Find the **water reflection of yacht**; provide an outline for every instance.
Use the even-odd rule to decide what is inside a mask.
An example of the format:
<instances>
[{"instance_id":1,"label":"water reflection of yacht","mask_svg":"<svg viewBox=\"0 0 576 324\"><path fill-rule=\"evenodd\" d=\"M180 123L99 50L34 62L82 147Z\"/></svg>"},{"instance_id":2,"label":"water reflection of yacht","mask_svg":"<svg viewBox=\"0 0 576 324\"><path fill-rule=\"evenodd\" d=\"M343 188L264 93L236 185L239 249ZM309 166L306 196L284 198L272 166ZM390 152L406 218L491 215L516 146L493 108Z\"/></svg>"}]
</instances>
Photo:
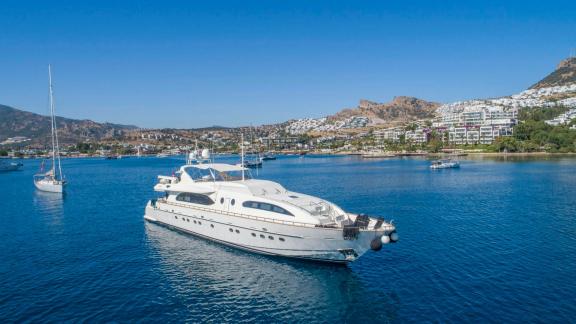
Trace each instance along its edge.
<instances>
[{"instance_id":1,"label":"water reflection of yacht","mask_svg":"<svg viewBox=\"0 0 576 324\"><path fill-rule=\"evenodd\" d=\"M149 201L145 209L145 220L157 223L234 247L263 254L341 263L354 261L369 249L380 250L384 244L397 241L395 226L379 218L345 212L335 204L313 196L289 191L276 182L252 179L247 168L238 165L209 162L209 154L206 149L203 153L204 160L191 159L172 176L159 176L159 182L154 186L155 191L165 193L164 197Z\"/></svg>"},{"instance_id":2,"label":"water reflection of yacht","mask_svg":"<svg viewBox=\"0 0 576 324\"><path fill-rule=\"evenodd\" d=\"M33 203L36 209L41 215L45 215L50 224L60 224L63 214L63 209L64 195L55 195L49 192L37 190L34 194L33 199Z\"/></svg>"}]
</instances>

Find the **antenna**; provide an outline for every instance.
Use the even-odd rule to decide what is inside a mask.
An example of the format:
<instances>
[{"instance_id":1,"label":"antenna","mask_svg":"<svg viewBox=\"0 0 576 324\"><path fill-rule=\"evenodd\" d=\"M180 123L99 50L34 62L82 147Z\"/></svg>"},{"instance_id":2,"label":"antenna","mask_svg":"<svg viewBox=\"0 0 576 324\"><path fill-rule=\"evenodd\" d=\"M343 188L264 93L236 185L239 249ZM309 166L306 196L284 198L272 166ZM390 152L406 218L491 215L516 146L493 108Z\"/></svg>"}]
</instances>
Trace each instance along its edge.
<instances>
[{"instance_id":1,"label":"antenna","mask_svg":"<svg viewBox=\"0 0 576 324\"><path fill-rule=\"evenodd\" d=\"M245 179L244 161L244 137L242 132L241 135L241 158L242 176L242 181L246 180Z\"/></svg>"}]
</instances>

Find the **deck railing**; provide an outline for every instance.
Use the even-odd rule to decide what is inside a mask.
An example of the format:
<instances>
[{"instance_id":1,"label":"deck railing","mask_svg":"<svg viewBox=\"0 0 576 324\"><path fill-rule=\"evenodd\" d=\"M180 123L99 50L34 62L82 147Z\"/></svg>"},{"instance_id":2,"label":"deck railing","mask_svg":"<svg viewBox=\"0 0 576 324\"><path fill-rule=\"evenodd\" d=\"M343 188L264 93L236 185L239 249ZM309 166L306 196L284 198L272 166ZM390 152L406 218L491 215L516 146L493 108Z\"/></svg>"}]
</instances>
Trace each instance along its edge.
<instances>
[{"instance_id":1,"label":"deck railing","mask_svg":"<svg viewBox=\"0 0 576 324\"><path fill-rule=\"evenodd\" d=\"M198 206L194 206L180 203L173 202L169 202L164 199L158 199L156 202L156 209L158 203L162 203L167 205L171 205L200 210L210 212L222 214L230 216L240 217L244 218L251 219L273 223L288 225L296 226L313 228L318 227L314 224L306 223L301 222L287 221L256 216L238 213L233 212L224 210L218 210L206 208Z\"/></svg>"},{"instance_id":2,"label":"deck railing","mask_svg":"<svg viewBox=\"0 0 576 324\"><path fill-rule=\"evenodd\" d=\"M271 223L287 225L304 227L311 228L320 228L334 230L342 230L342 227L338 227L334 222L334 227L327 226L333 224L314 224L299 222L281 220L262 217L244 214L223 210L218 210L206 208L198 206L189 205L175 202L169 202L164 198L160 198L153 201L152 206L158 210L158 203L169 205L177 206L186 208L199 210L209 212L218 213L230 216L240 217L244 218L257 220ZM394 230L395 227L390 224L386 223L380 228L386 231Z\"/></svg>"}]
</instances>

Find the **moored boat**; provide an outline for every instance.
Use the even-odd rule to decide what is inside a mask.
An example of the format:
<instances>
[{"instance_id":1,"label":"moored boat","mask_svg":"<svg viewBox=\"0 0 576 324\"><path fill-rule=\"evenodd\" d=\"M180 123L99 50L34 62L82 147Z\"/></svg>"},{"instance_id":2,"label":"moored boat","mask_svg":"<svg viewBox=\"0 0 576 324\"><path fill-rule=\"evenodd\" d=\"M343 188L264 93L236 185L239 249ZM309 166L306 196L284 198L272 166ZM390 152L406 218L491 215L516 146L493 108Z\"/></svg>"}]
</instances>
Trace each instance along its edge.
<instances>
[{"instance_id":1,"label":"moored boat","mask_svg":"<svg viewBox=\"0 0 576 324\"><path fill-rule=\"evenodd\" d=\"M261 159L262 161L266 161L275 160L277 159L275 155L271 153L265 153Z\"/></svg>"},{"instance_id":2,"label":"moored boat","mask_svg":"<svg viewBox=\"0 0 576 324\"><path fill-rule=\"evenodd\" d=\"M242 164L244 167L253 169L256 168L261 168L263 163L263 159L261 158L256 158L258 159L245 160Z\"/></svg>"},{"instance_id":3,"label":"moored boat","mask_svg":"<svg viewBox=\"0 0 576 324\"><path fill-rule=\"evenodd\" d=\"M202 160L195 162L191 159L171 176L158 176L158 182L154 187L155 191L163 193L162 197L150 200L145 207L145 219L151 222L244 250L262 254L337 263L346 263L354 261L370 249L378 251L387 243L399 241L395 225L381 218L346 212L335 204L320 198L288 190L278 183L272 181L253 179L248 168L241 165L218 163L207 160L208 153L206 149L202 154Z\"/></svg>"},{"instance_id":4,"label":"moored boat","mask_svg":"<svg viewBox=\"0 0 576 324\"><path fill-rule=\"evenodd\" d=\"M21 169L23 165L21 162L13 162L9 161L6 159L0 159L0 172L17 171Z\"/></svg>"},{"instance_id":5,"label":"moored boat","mask_svg":"<svg viewBox=\"0 0 576 324\"><path fill-rule=\"evenodd\" d=\"M431 169L442 169L455 168L459 168L460 166L459 162L449 159L442 159L444 160L439 160L433 161L431 165L430 166Z\"/></svg>"},{"instance_id":6,"label":"moored boat","mask_svg":"<svg viewBox=\"0 0 576 324\"><path fill-rule=\"evenodd\" d=\"M49 171L43 174L44 168L44 161L41 165L41 173L34 175L34 184L37 189L43 191L57 193L63 193L66 182L62 170L60 158L58 135L56 121L53 94L51 71L51 68L49 64L49 92L50 102L51 124L51 140L52 144L51 167Z\"/></svg>"}]
</instances>

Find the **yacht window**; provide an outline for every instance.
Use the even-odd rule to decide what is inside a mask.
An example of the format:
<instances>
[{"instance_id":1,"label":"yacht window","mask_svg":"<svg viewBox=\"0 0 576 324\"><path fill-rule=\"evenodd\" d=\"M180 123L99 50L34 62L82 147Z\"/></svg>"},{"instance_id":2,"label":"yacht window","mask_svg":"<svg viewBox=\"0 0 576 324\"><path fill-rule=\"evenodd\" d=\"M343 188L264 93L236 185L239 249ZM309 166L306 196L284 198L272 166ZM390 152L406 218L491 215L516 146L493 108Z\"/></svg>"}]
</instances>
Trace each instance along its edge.
<instances>
[{"instance_id":1,"label":"yacht window","mask_svg":"<svg viewBox=\"0 0 576 324\"><path fill-rule=\"evenodd\" d=\"M264 210L287 215L293 216L293 214L281 207L272 204L259 202L251 201L247 201L243 202L243 204L244 208L245 207Z\"/></svg>"},{"instance_id":2,"label":"yacht window","mask_svg":"<svg viewBox=\"0 0 576 324\"><path fill-rule=\"evenodd\" d=\"M235 205L235 199L232 199L231 201L231 205Z\"/></svg>"},{"instance_id":3,"label":"yacht window","mask_svg":"<svg viewBox=\"0 0 576 324\"><path fill-rule=\"evenodd\" d=\"M228 229L230 230L228 231L233 232L233 229L231 228Z\"/></svg>"},{"instance_id":4,"label":"yacht window","mask_svg":"<svg viewBox=\"0 0 576 324\"><path fill-rule=\"evenodd\" d=\"M199 225L203 225L202 224L199 220L198 223Z\"/></svg>"},{"instance_id":5,"label":"yacht window","mask_svg":"<svg viewBox=\"0 0 576 324\"><path fill-rule=\"evenodd\" d=\"M214 228L214 225L212 223L210 226L212 227L210 228Z\"/></svg>"},{"instance_id":6,"label":"yacht window","mask_svg":"<svg viewBox=\"0 0 576 324\"><path fill-rule=\"evenodd\" d=\"M269 236L267 237L271 240L274 240L274 237L273 236Z\"/></svg>"},{"instance_id":7,"label":"yacht window","mask_svg":"<svg viewBox=\"0 0 576 324\"><path fill-rule=\"evenodd\" d=\"M261 238L265 238L265 235L261 234L260 235Z\"/></svg>"},{"instance_id":8,"label":"yacht window","mask_svg":"<svg viewBox=\"0 0 576 324\"><path fill-rule=\"evenodd\" d=\"M189 203L192 203L204 205L210 205L214 204L214 201L209 197L205 195L192 193L188 193L184 192L185 193L180 193L176 198L177 201L181 201Z\"/></svg>"},{"instance_id":9,"label":"yacht window","mask_svg":"<svg viewBox=\"0 0 576 324\"><path fill-rule=\"evenodd\" d=\"M220 201L221 204L225 203L224 202L224 198L221 198Z\"/></svg>"},{"instance_id":10,"label":"yacht window","mask_svg":"<svg viewBox=\"0 0 576 324\"><path fill-rule=\"evenodd\" d=\"M255 233L251 233L252 236L255 237L256 237L256 234Z\"/></svg>"},{"instance_id":11,"label":"yacht window","mask_svg":"<svg viewBox=\"0 0 576 324\"><path fill-rule=\"evenodd\" d=\"M285 239L281 237L278 239L283 242L285 241Z\"/></svg>"},{"instance_id":12,"label":"yacht window","mask_svg":"<svg viewBox=\"0 0 576 324\"><path fill-rule=\"evenodd\" d=\"M236 233L240 233L240 232L237 228L236 231L235 229Z\"/></svg>"},{"instance_id":13,"label":"yacht window","mask_svg":"<svg viewBox=\"0 0 576 324\"><path fill-rule=\"evenodd\" d=\"M242 171L238 170L239 171L234 171L220 172L219 174L224 181L235 181L242 180ZM245 170L244 173L244 179L247 180L252 178L250 173L249 170Z\"/></svg>"}]
</instances>

